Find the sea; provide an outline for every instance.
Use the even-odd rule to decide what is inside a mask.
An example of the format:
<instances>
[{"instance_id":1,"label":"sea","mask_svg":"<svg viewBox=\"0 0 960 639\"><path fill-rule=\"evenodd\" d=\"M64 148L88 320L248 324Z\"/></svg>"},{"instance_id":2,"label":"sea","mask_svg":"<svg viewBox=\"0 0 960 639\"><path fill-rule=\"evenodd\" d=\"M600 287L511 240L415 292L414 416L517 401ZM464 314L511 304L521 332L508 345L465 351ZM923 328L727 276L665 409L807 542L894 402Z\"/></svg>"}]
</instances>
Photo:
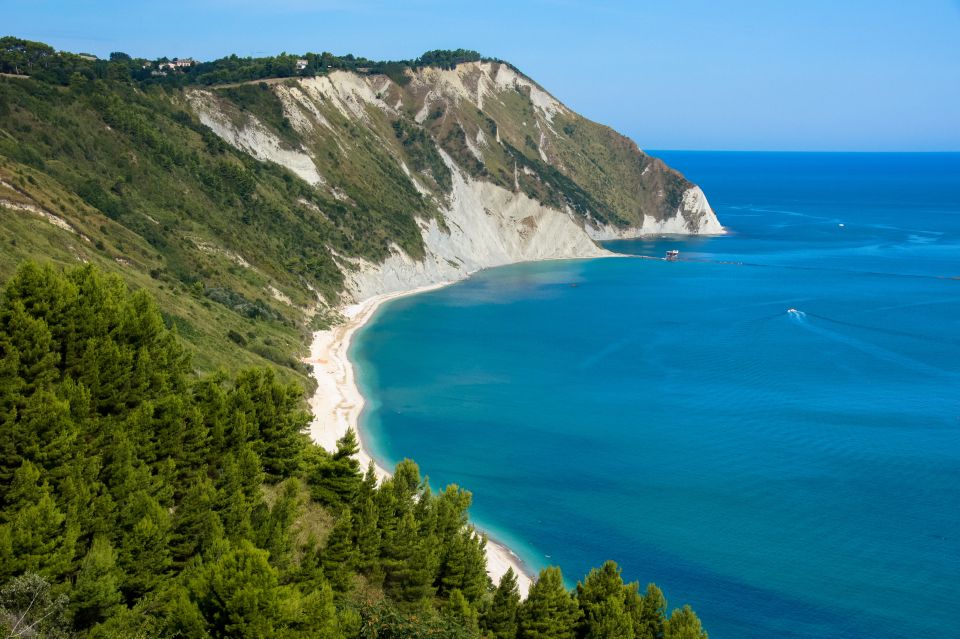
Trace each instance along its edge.
<instances>
[{"instance_id":1,"label":"sea","mask_svg":"<svg viewBox=\"0 0 960 639\"><path fill-rule=\"evenodd\" d=\"M626 581L656 582L672 607L692 604L712 639L960 637L960 154L658 152L660 157L703 188L728 234L718 237L662 237L608 243L606 248L631 257L530 263L486 270L457 285L387 303L356 337L351 352L368 405L360 425L376 457L387 467L406 457L415 459L435 490L454 483L473 492L472 518L479 526L514 550L532 571L558 564L570 586L608 558L618 561ZM676 262L660 259L672 248L680 251Z\"/></svg>"}]
</instances>

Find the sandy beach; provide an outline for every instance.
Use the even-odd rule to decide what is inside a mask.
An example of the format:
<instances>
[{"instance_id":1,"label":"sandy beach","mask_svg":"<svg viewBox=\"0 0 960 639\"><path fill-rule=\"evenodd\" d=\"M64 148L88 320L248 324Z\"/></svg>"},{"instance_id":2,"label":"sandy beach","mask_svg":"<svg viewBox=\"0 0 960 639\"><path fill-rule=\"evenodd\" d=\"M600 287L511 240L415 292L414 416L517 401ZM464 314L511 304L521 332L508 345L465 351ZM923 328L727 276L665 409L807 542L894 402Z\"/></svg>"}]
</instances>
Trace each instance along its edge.
<instances>
[{"instance_id":1,"label":"sandy beach","mask_svg":"<svg viewBox=\"0 0 960 639\"><path fill-rule=\"evenodd\" d=\"M351 427L356 432L360 443L359 461L364 469L370 461L374 461L378 478L389 477L389 472L375 463L359 426L359 419L365 401L356 383L354 368L348 356L353 335L372 318L381 304L396 298L416 294L443 287L452 282L443 282L406 291L379 295L340 309L346 321L330 329L315 332L307 362L312 367L318 388L309 403L314 417L309 430L312 439L327 450L334 450L338 439ZM486 546L488 573L495 584L510 567L517 575L520 592L525 596L532 582L531 576L517 556L504 545L489 539Z\"/></svg>"}]
</instances>

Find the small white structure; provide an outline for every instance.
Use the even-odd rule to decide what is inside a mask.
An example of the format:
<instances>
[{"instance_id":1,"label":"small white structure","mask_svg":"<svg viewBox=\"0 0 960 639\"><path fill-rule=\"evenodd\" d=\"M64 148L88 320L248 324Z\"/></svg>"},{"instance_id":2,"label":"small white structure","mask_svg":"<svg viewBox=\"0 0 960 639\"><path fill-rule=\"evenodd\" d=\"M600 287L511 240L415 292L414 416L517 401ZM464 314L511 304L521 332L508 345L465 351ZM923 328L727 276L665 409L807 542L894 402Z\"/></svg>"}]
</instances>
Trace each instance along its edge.
<instances>
[{"instance_id":1,"label":"small white structure","mask_svg":"<svg viewBox=\"0 0 960 639\"><path fill-rule=\"evenodd\" d=\"M308 64L308 60L306 59L297 59L296 62L296 69L299 71L305 70Z\"/></svg>"},{"instance_id":2,"label":"small white structure","mask_svg":"<svg viewBox=\"0 0 960 639\"><path fill-rule=\"evenodd\" d=\"M185 59L175 59L171 61L159 64L160 68L179 70L184 68L188 68L194 65L195 61L191 58L187 58Z\"/></svg>"}]
</instances>

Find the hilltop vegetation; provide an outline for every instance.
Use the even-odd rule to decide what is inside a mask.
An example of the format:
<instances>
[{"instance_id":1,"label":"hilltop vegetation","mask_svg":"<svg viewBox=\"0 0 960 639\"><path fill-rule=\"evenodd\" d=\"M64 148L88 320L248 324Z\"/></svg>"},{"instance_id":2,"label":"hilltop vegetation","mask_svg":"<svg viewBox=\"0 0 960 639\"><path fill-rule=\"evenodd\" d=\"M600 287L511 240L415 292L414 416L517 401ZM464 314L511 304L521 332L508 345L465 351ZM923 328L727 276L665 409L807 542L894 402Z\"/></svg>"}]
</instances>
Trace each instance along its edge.
<instances>
[{"instance_id":1,"label":"hilltop vegetation","mask_svg":"<svg viewBox=\"0 0 960 639\"><path fill-rule=\"evenodd\" d=\"M401 78L403 69L414 69L431 66L450 69L461 63L492 59L482 57L478 52L463 49L430 51L413 60L377 61L349 54L338 56L328 52L297 55L282 53L276 56L250 57L228 56L211 61L189 61L188 65L177 67L166 66L171 60L166 57L151 60L135 57L123 52L113 52L108 59L98 59L92 56L57 51L47 44L4 36L0 41L0 73L22 74L43 81L67 86L76 73L89 80L114 80L161 84L171 86L208 85L243 82L271 78L310 77L337 69L373 75L380 73Z\"/></svg>"},{"instance_id":2,"label":"hilltop vegetation","mask_svg":"<svg viewBox=\"0 0 960 639\"><path fill-rule=\"evenodd\" d=\"M471 495L455 485L434 494L411 460L399 464L392 478L377 485L371 468L363 475L355 458L356 438L348 432L332 455L310 443L303 432L310 418L301 408L301 389L281 382L268 368L197 376L177 335L166 329L155 300L142 290L131 294L121 280L87 265L64 272L27 262L7 281L0 304L0 626L9 636L114 638L315 637L327 638L706 639L697 617L686 607L668 613L662 593L652 584L642 594L636 583L624 584L616 565L609 561L568 592L558 569L546 569L523 603L511 572L495 588L485 573L484 539L466 522Z\"/></svg>"}]
</instances>

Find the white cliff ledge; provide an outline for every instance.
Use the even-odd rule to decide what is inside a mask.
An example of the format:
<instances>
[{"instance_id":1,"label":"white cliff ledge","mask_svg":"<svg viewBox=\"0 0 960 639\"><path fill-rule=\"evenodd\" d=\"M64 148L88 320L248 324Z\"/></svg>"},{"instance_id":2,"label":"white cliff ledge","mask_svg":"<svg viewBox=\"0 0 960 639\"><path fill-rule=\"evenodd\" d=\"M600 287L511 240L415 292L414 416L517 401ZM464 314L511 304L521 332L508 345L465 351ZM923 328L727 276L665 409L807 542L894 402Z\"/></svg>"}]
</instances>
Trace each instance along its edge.
<instances>
[{"instance_id":1,"label":"white cliff ledge","mask_svg":"<svg viewBox=\"0 0 960 639\"><path fill-rule=\"evenodd\" d=\"M699 186L693 186L683 193L681 204L672 217L657 219L645 216L641 227L618 227L610 225L586 225L586 230L592 239L600 241L635 238L656 235L721 235L725 232L711 206Z\"/></svg>"},{"instance_id":2,"label":"white cliff ledge","mask_svg":"<svg viewBox=\"0 0 960 639\"><path fill-rule=\"evenodd\" d=\"M384 262L376 264L361 260L354 260L354 270L346 272L347 290L351 301L358 302L377 295L408 290L431 284L459 280L478 270L517 262L553 259L603 257L612 254L597 245L571 215L546 206L522 193L514 193L491 183L475 180L461 172L446 153L441 153L453 176L452 194L443 214L447 229L442 229L435 219L421 224L426 253L422 260L415 260L398 249Z\"/></svg>"}]
</instances>

